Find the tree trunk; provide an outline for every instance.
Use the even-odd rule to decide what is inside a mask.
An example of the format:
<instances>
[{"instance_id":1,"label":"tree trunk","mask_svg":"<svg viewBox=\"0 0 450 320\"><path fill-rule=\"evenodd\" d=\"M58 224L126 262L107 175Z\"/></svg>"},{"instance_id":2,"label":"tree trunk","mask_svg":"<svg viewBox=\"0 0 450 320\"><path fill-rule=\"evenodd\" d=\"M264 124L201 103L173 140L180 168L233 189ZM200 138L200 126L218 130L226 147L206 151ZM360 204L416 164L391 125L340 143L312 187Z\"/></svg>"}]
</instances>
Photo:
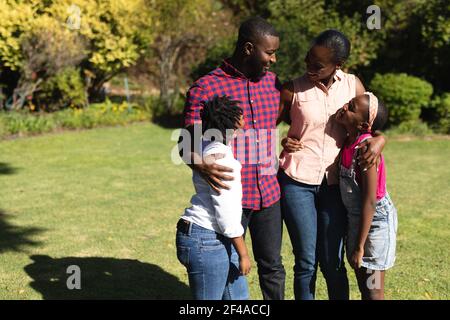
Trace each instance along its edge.
<instances>
[{"instance_id":1,"label":"tree trunk","mask_svg":"<svg viewBox=\"0 0 450 320\"><path fill-rule=\"evenodd\" d=\"M164 105L165 109L168 114L172 113L177 92L174 90L176 86L173 80L173 73L174 67L178 59L180 51L184 45L184 41L179 39L172 39L169 37L161 38L160 49L158 53L160 60L160 100Z\"/></svg>"}]
</instances>

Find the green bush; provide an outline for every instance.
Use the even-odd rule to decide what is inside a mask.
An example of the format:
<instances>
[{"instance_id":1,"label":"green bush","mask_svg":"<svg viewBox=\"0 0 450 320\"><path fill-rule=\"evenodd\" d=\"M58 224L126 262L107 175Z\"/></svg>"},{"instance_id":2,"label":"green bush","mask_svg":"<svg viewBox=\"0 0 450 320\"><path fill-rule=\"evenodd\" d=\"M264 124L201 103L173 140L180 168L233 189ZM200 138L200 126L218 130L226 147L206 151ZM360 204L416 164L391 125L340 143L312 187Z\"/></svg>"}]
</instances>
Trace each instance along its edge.
<instances>
[{"instance_id":1,"label":"green bush","mask_svg":"<svg viewBox=\"0 0 450 320\"><path fill-rule=\"evenodd\" d=\"M446 92L440 96L435 97L432 101L430 105L422 110L422 116L430 125L436 132L446 134L450 134L450 92Z\"/></svg>"},{"instance_id":2,"label":"green bush","mask_svg":"<svg viewBox=\"0 0 450 320\"><path fill-rule=\"evenodd\" d=\"M93 104L86 108L82 109L67 108L67 109L51 113L11 112L0 112L0 137L5 137L11 135L30 135L51 132L57 129L87 129L102 126L108 126L123 125L134 122L149 120L150 114L137 105L128 105L127 103L117 104L112 104L108 99L105 103Z\"/></svg>"},{"instance_id":3,"label":"green bush","mask_svg":"<svg viewBox=\"0 0 450 320\"><path fill-rule=\"evenodd\" d=\"M426 123L425 123L420 120L411 120L409 121L403 122L397 126L392 128L388 130L387 135L393 136L396 135L412 135L420 137L428 136L433 134L433 131L428 127Z\"/></svg>"},{"instance_id":4,"label":"green bush","mask_svg":"<svg viewBox=\"0 0 450 320\"><path fill-rule=\"evenodd\" d=\"M408 122L411 123L419 119L421 108L430 104L430 98L434 89L431 84L419 78L402 73L398 74L389 73L384 75L378 74L375 75L370 84L371 89L386 105L389 111L389 124L398 125L404 122Z\"/></svg>"},{"instance_id":5,"label":"green bush","mask_svg":"<svg viewBox=\"0 0 450 320\"><path fill-rule=\"evenodd\" d=\"M69 67L58 73L46 81L45 81L36 97L38 104L44 106L42 109L46 111L55 111L69 107L80 108L86 106L87 100L85 86L79 70L78 68Z\"/></svg>"},{"instance_id":6,"label":"green bush","mask_svg":"<svg viewBox=\"0 0 450 320\"><path fill-rule=\"evenodd\" d=\"M149 112L153 120L156 120L162 118L168 118L182 114L184 109L185 99L183 94L179 93L174 100L174 104L172 110L168 111L163 101L157 96L151 96L147 98L144 103L144 110Z\"/></svg>"}]
</instances>

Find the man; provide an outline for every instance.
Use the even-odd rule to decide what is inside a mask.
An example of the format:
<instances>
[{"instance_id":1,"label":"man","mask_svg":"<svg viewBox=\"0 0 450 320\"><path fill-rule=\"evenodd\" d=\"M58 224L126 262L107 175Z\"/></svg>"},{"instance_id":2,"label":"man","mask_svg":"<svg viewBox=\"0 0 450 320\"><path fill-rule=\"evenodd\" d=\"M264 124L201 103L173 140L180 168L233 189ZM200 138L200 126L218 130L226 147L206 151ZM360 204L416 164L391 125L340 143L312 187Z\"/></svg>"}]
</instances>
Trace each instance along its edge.
<instances>
[{"instance_id":1,"label":"man","mask_svg":"<svg viewBox=\"0 0 450 320\"><path fill-rule=\"evenodd\" d=\"M282 221L279 202L280 191L276 175L276 160L275 148L276 140L273 134L276 129L280 92L280 84L275 74L268 71L271 65L276 62L276 52L279 47L279 36L273 26L260 17L247 19L240 27L238 40L232 57L224 60L221 66L196 81L188 91L185 108L185 126L190 132L191 146L198 146L200 141L195 141L194 127L201 124L200 115L204 102L213 97L225 95L239 101L244 113L244 139L238 139L233 148L234 155L242 164L243 209L242 222L244 228L249 227L254 255L257 264L260 285L264 299L284 299L285 273L281 256L282 232ZM227 188L226 181L231 178L225 173L232 170L210 161L203 161L197 151L191 151L189 155L183 155L193 170L198 170L216 192Z\"/></svg>"}]
</instances>

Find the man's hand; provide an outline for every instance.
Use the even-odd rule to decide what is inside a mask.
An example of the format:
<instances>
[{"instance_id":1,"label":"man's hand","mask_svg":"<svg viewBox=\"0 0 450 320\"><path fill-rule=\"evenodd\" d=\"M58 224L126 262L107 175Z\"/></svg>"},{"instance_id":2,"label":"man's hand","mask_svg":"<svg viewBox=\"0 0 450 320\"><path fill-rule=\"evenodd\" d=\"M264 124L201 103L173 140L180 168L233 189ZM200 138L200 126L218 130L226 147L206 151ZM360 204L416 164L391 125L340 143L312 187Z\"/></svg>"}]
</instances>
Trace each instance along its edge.
<instances>
[{"instance_id":1,"label":"man's hand","mask_svg":"<svg viewBox=\"0 0 450 320\"><path fill-rule=\"evenodd\" d=\"M250 259L248 255L243 256L239 257L239 269L242 275L248 275L251 269L251 263Z\"/></svg>"},{"instance_id":2,"label":"man's hand","mask_svg":"<svg viewBox=\"0 0 450 320\"><path fill-rule=\"evenodd\" d=\"M289 153L297 152L298 151L304 148L304 146L302 142L301 143L299 139L296 138L286 137L282 139L281 144L283 147L283 149Z\"/></svg>"},{"instance_id":3,"label":"man's hand","mask_svg":"<svg viewBox=\"0 0 450 320\"><path fill-rule=\"evenodd\" d=\"M386 142L386 140L383 135L379 135L369 138L358 144L357 149L361 149L362 152L360 154L357 158L359 166L365 171L370 168L375 164L383 149Z\"/></svg>"},{"instance_id":4,"label":"man's hand","mask_svg":"<svg viewBox=\"0 0 450 320\"><path fill-rule=\"evenodd\" d=\"M222 154L212 154L203 158L203 162L200 164L195 164L194 169L198 170L198 171L211 187L215 191L220 194L220 189L229 189L229 186L221 181L229 181L234 180L232 176L223 173L229 172L233 172L233 169L228 167L216 164L215 160L223 158L225 156Z\"/></svg>"},{"instance_id":5,"label":"man's hand","mask_svg":"<svg viewBox=\"0 0 450 320\"><path fill-rule=\"evenodd\" d=\"M364 249L360 248L362 249L356 249L352 254L350 262L351 267L356 270L360 268L362 263L362 259L364 254Z\"/></svg>"}]
</instances>

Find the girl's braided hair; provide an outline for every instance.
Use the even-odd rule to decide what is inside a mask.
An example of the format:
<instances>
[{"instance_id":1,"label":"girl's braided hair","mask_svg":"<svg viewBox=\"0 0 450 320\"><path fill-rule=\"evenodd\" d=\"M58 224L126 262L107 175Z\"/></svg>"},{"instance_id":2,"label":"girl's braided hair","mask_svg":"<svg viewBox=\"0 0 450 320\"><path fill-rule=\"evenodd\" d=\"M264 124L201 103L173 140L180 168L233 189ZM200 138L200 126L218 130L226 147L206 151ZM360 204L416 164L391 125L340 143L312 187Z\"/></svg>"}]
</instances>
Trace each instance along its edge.
<instances>
[{"instance_id":1,"label":"girl's braided hair","mask_svg":"<svg viewBox=\"0 0 450 320\"><path fill-rule=\"evenodd\" d=\"M225 95L220 97L216 96L206 102L203 108L200 113L202 121L202 133L204 134L206 130L215 129L220 131L222 135L222 139L227 139L226 133L227 129L237 129L238 124L243 111L241 107L239 107L239 101L233 100Z\"/></svg>"}]
</instances>

